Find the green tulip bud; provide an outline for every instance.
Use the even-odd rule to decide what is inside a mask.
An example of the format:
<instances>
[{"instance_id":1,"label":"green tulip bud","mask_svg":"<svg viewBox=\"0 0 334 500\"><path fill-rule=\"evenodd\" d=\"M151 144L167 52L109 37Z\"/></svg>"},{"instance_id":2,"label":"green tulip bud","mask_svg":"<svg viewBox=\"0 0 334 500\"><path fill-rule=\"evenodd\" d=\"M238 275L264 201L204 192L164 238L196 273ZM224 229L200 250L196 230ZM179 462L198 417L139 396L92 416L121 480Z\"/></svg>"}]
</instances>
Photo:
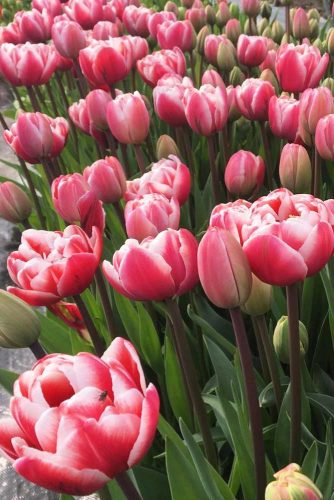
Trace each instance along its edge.
<instances>
[{"instance_id":1,"label":"green tulip bud","mask_svg":"<svg viewBox=\"0 0 334 500\"><path fill-rule=\"evenodd\" d=\"M315 500L323 500L323 495L317 487L306 475L302 474L300 466L298 464L292 463L287 466L275 474L274 475L276 480L268 484L265 493L265 500L306 500L310 499Z\"/></svg>"},{"instance_id":2,"label":"green tulip bud","mask_svg":"<svg viewBox=\"0 0 334 500\"><path fill-rule=\"evenodd\" d=\"M235 66L231 71L229 77L230 84L234 86L241 85L246 78L244 74L238 66Z\"/></svg>"},{"instance_id":3,"label":"green tulip bud","mask_svg":"<svg viewBox=\"0 0 334 500\"><path fill-rule=\"evenodd\" d=\"M267 18L264 18L260 20L259 21L257 24L257 28L259 33L262 35L265 29L269 26L269 22Z\"/></svg>"},{"instance_id":4,"label":"green tulip bud","mask_svg":"<svg viewBox=\"0 0 334 500\"><path fill-rule=\"evenodd\" d=\"M271 71L268 67L267 69L263 70L260 76L260 79L266 81L268 81L274 86L276 94L278 95L279 93L279 85L276 77L272 70Z\"/></svg>"},{"instance_id":5,"label":"green tulip bud","mask_svg":"<svg viewBox=\"0 0 334 500\"><path fill-rule=\"evenodd\" d=\"M170 155L174 155L178 157L181 157L180 152L177 145L173 139L169 136L169 135L165 134L160 136L157 142L156 147L156 155L158 160L163 159L161 158L166 158Z\"/></svg>"},{"instance_id":6,"label":"green tulip bud","mask_svg":"<svg viewBox=\"0 0 334 500\"><path fill-rule=\"evenodd\" d=\"M322 82L321 86L327 87L332 93L334 97L334 79L330 77L328 77Z\"/></svg>"},{"instance_id":7,"label":"green tulip bud","mask_svg":"<svg viewBox=\"0 0 334 500\"><path fill-rule=\"evenodd\" d=\"M275 42L279 44L281 41L285 31L283 25L277 20L275 20L272 24L271 28L272 32L272 37Z\"/></svg>"},{"instance_id":8,"label":"green tulip bud","mask_svg":"<svg viewBox=\"0 0 334 500\"><path fill-rule=\"evenodd\" d=\"M218 48L217 55L217 64L219 68L223 71L227 71L228 72L232 70L236 64L236 51L233 45L232 44L228 45L224 43L220 43Z\"/></svg>"},{"instance_id":9,"label":"green tulip bud","mask_svg":"<svg viewBox=\"0 0 334 500\"><path fill-rule=\"evenodd\" d=\"M263 18L270 19L272 12L272 6L266 1L265 1L261 3L260 14Z\"/></svg>"},{"instance_id":10,"label":"green tulip bud","mask_svg":"<svg viewBox=\"0 0 334 500\"><path fill-rule=\"evenodd\" d=\"M275 351L278 357L282 363L289 364L289 339L288 316L282 316L279 320L275 328L273 338L273 342ZM308 347L308 334L305 326L300 320L299 323L300 347L300 353L303 357L307 351Z\"/></svg>"},{"instance_id":11,"label":"green tulip bud","mask_svg":"<svg viewBox=\"0 0 334 500\"><path fill-rule=\"evenodd\" d=\"M262 34L262 36L269 38L269 39L272 38L272 31L270 26L267 26L264 30Z\"/></svg>"},{"instance_id":12,"label":"green tulip bud","mask_svg":"<svg viewBox=\"0 0 334 500\"><path fill-rule=\"evenodd\" d=\"M308 16L309 20L314 19L318 21L319 23L320 19L320 15L317 9L315 8L313 8L308 11Z\"/></svg>"},{"instance_id":13,"label":"green tulip bud","mask_svg":"<svg viewBox=\"0 0 334 500\"><path fill-rule=\"evenodd\" d=\"M310 34L310 38L312 39L316 39L318 37L319 33L319 21L313 18L312 17L309 21Z\"/></svg>"},{"instance_id":14,"label":"green tulip bud","mask_svg":"<svg viewBox=\"0 0 334 500\"><path fill-rule=\"evenodd\" d=\"M211 31L209 27L207 26L203 26L197 35L197 46L196 44L197 51L199 54L203 56L204 54L205 40L208 35L210 35Z\"/></svg>"},{"instance_id":15,"label":"green tulip bud","mask_svg":"<svg viewBox=\"0 0 334 500\"><path fill-rule=\"evenodd\" d=\"M205 8L205 10L207 21L210 26L214 26L214 25L216 21L216 15L215 11L211 5L207 5Z\"/></svg>"},{"instance_id":16,"label":"green tulip bud","mask_svg":"<svg viewBox=\"0 0 334 500\"><path fill-rule=\"evenodd\" d=\"M253 274L252 277L252 287L250 295L246 303L242 306L242 310L246 313L251 316L258 316L266 314L271 308L272 292L272 286L268 284L263 282Z\"/></svg>"},{"instance_id":17,"label":"green tulip bud","mask_svg":"<svg viewBox=\"0 0 334 500\"><path fill-rule=\"evenodd\" d=\"M235 3L230 3L229 8L231 15L232 18L239 18L240 12L239 6Z\"/></svg>"}]
</instances>

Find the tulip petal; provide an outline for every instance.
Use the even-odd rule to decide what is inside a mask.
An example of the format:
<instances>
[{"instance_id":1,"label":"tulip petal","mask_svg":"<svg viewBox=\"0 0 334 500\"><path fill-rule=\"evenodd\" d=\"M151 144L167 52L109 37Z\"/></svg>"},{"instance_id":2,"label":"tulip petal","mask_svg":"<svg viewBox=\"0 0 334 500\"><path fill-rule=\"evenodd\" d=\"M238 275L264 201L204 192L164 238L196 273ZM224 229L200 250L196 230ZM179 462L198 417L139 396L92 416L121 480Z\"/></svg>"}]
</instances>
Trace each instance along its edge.
<instances>
[{"instance_id":1,"label":"tulip petal","mask_svg":"<svg viewBox=\"0 0 334 500\"><path fill-rule=\"evenodd\" d=\"M329 223L322 221L317 224L312 230L302 246L300 247L299 252L303 257L308 268L307 276L311 276L315 274L326 265L332 254L333 253L334 241L333 231Z\"/></svg>"},{"instance_id":2,"label":"tulip petal","mask_svg":"<svg viewBox=\"0 0 334 500\"><path fill-rule=\"evenodd\" d=\"M48 305L53 304L59 301L59 297L51 293L35 291L31 290L24 290L16 287L8 286L7 291L18 297L23 300L27 303L33 306L44 306Z\"/></svg>"},{"instance_id":3,"label":"tulip petal","mask_svg":"<svg viewBox=\"0 0 334 500\"><path fill-rule=\"evenodd\" d=\"M19 426L26 435L31 443L38 448L39 447L39 443L35 433L35 427L36 423L45 410L46 408L38 404L34 403L28 399L23 397L12 397L10 404L10 409L13 416L15 420Z\"/></svg>"},{"instance_id":4,"label":"tulip petal","mask_svg":"<svg viewBox=\"0 0 334 500\"><path fill-rule=\"evenodd\" d=\"M67 260L65 269L63 275L58 283L58 292L60 297L65 297L73 295L77 295L81 293L88 287L92 280L98 265L98 262L94 254L84 253L74 255Z\"/></svg>"},{"instance_id":5,"label":"tulip petal","mask_svg":"<svg viewBox=\"0 0 334 500\"><path fill-rule=\"evenodd\" d=\"M60 417L59 408L51 408L43 412L41 416L36 423L35 428L35 433L40 445L43 450L48 452L55 453L57 448L57 433L59 425Z\"/></svg>"},{"instance_id":6,"label":"tulip petal","mask_svg":"<svg viewBox=\"0 0 334 500\"><path fill-rule=\"evenodd\" d=\"M14 419L9 417L0 419L0 445L2 453L4 453L11 459L16 459L17 455L12 445L12 439L16 437L20 437L24 439L27 437L25 435Z\"/></svg>"}]
</instances>

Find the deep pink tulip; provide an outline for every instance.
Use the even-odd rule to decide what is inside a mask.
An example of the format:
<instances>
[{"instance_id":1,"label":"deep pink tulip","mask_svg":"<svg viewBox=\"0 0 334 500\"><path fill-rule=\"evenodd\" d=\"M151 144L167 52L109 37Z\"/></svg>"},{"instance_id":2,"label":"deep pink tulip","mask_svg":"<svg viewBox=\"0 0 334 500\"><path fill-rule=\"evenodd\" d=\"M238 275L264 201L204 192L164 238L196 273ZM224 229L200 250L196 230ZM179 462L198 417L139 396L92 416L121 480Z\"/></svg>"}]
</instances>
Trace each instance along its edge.
<instances>
[{"instance_id":1,"label":"deep pink tulip","mask_svg":"<svg viewBox=\"0 0 334 500\"><path fill-rule=\"evenodd\" d=\"M30 11L20 11L16 13L14 17L14 21L18 26L21 33L21 38L23 43L26 42L38 43L45 42L50 39L51 33L52 18L45 8L41 13L38 9L33 9Z\"/></svg>"},{"instance_id":2,"label":"deep pink tulip","mask_svg":"<svg viewBox=\"0 0 334 500\"><path fill-rule=\"evenodd\" d=\"M217 55L219 46L221 43L229 47L235 55L235 48L231 41L224 35L209 35L205 38L204 47L204 54L208 62L214 65L217 65Z\"/></svg>"},{"instance_id":3,"label":"deep pink tulip","mask_svg":"<svg viewBox=\"0 0 334 500\"><path fill-rule=\"evenodd\" d=\"M268 113L270 127L274 135L282 139L285 139L291 142L296 141L299 123L300 101L286 95L278 97L274 96L270 98Z\"/></svg>"},{"instance_id":4,"label":"deep pink tulip","mask_svg":"<svg viewBox=\"0 0 334 500\"><path fill-rule=\"evenodd\" d=\"M310 146L314 145L314 137L318 121L325 116L334 113L334 102L332 93L327 87L321 87L314 89L308 89L304 91L300 99L299 128L299 133L304 143Z\"/></svg>"},{"instance_id":5,"label":"deep pink tulip","mask_svg":"<svg viewBox=\"0 0 334 500\"><path fill-rule=\"evenodd\" d=\"M63 232L57 232L29 229L22 233L21 243L17 251L12 252L8 257L7 266L11 278L19 287L8 287L8 291L30 304L39 306L52 304L65 297L80 294L88 287L93 278L101 257L102 249L102 239L100 231L94 227L91 239L81 228L72 225L67 227Z\"/></svg>"},{"instance_id":6,"label":"deep pink tulip","mask_svg":"<svg viewBox=\"0 0 334 500\"><path fill-rule=\"evenodd\" d=\"M144 100L139 92L135 91L134 94L129 93L120 95L118 96L108 104L107 111L107 121L112 134L118 141L124 144L139 144L145 141L149 131L150 119Z\"/></svg>"},{"instance_id":7,"label":"deep pink tulip","mask_svg":"<svg viewBox=\"0 0 334 500\"><path fill-rule=\"evenodd\" d=\"M227 121L228 115L228 110L227 95L225 86L215 87L211 85L207 84L201 86L199 90L195 89L187 89L184 96L185 112L188 123L192 130L201 135L208 136L223 129Z\"/></svg>"},{"instance_id":8,"label":"deep pink tulip","mask_svg":"<svg viewBox=\"0 0 334 500\"><path fill-rule=\"evenodd\" d=\"M185 19L189 21L197 32L206 24L207 20L207 15L205 10L203 6L199 7L192 7L191 9L187 9L185 13Z\"/></svg>"},{"instance_id":9,"label":"deep pink tulip","mask_svg":"<svg viewBox=\"0 0 334 500\"><path fill-rule=\"evenodd\" d=\"M198 244L196 238L186 229L175 230L168 229L158 234L155 238L148 237L140 243L133 239L126 240L124 245L113 255L113 264L107 261L103 261L103 271L108 281L116 291L133 300L163 300L184 294L193 288L198 281L197 260L197 252Z\"/></svg>"},{"instance_id":10,"label":"deep pink tulip","mask_svg":"<svg viewBox=\"0 0 334 500\"><path fill-rule=\"evenodd\" d=\"M66 20L54 23L52 27L52 39L58 52L64 57L71 59L76 59L79 55L80 50L87 46L87 38L86 34L82 28L77 22Z\"/></svg>"},{"instance_id":11,"label":"deep pink tulip","mask_svg":"<svg viewBox=\"0 0 334 500\"><path fill-rule=\"evenodd\" d=\"M240 150L231 156L226 166L224 177L225 184L229 192L238 197L246 198L254 194L259 190L263 183L265 174L265 165L263 160L260 156L256 156L249 151Z\"/></svg>"},{"instance_id":12,"label":"deep pink tulip","mask_svg":"<svg viewBox=\"0 0 334 500\"><path fill-rule=\"evenodd\" d=\"M126 190L126 178L122 166L117 158L110 156L95 162L90 166L86 167L83 172L83 177L90 189L96 196L100 200L104 203L114 203L120 200L123 196Z\"/></svg>"},{"instance_id":13,"label":"deep pink tulip","mask_svg":"<svg viewBox=\"0 0 334 500\"><path fill-rule=\"evenodd\" d=\"M105 91L101 89L97 89L88 93L86 97L86 104L89 118L94 127L100 130L108 130L108 125L106 113L108 104L112 99L110 93Z\"/></svg>"},{"instance_id":14,"label":"deep pink tulip","mask_svg":"<svg viewBox=\"0 0 334 500\"><path fill-rule=\"evenodd\" d=\"M191 177L190 172L187 166L181 162L179 158L173 155L169 155L168 159L162 159L152 165L152 169L139 178L132 181L127 181L127 190L125 194L125 200L128 201L140 196L151 193L156 193L165 195L169 199L175 197L182 206L187 200L190 192L191 184Z\"/></svg>"},{"instance_id":15,"label":"deep pink tulip","mask_svg":"<svg viewBox=\"0 0 334 500\"><path fill-rule=\"evenodd\" d=\"M148 21L153 12L152 10L143 6L138 7L134 5L130 5L125 8L123 13L122 20L129 34L141 36L145 38L149 36Z\"/></svg>"},{"instance_id":16,"label":"deep pink tulip","mask_svg":"<svg viewBox=\"0 0 334 500\"><path fill-rule=\"evenodd\" d=\"M196 35L193 27L190 21L165 21L158 26L157 33L157 39L158 43L162 49L173 49L174 47L178 47L184 52L190 52L194 47L196 43Z\"/></svg>"},{"instance_id":17,"label":"deep pink tulip","mask_svg":"<svg viewBox=\"0 0 334 500\"><path fill-rule=\"evenodd\" d=\"M78 203L81 197L89 191L89 186L82 175L79 173L73 173L75 174L62 175L58 177L53 181L51 190L53 203L56 211L67 223L79 223L80 217L78 206Z\"/></svg>"},{"instance_id":18,"label":"deep pink tulip","mask_svg":"<svg viewBox=\"0 0 334 500\"><path fill-rule=\"evenodd\" d=\"M119 23L108 21L99 21L94 27L92 33L92 37L96 40L108 40L110 36L111 37L116 37L120 36L121 32Z\"/></svg>"},{"instance_id":19,"label":"deep pink tulip","mask_svg":"<svg viewBox=\"0 0 334 500\"><path fill-rule=\"evenodd\" d=\"M258 66L264 61L266 57L268 52L267 39L261 36L248 36L243 34L238 38L237 49L237 56L240 63L246 66L251 67Z\"/></svg>"},{"instance_id":20,"label":"deep pink tulip","mask_svg":"<svg viewBox=\"0 0 334 500\"><path fill-rule=\"evenodd\" d=\"M251 203L242 199L231 202L217 205L212 211L210 219L210 226L217 227L228 230L241 245L243 244L243 227L250 224L250 211Z\"/></svg>"},{"instance_id":21,"label":"deep pink tulip","mask_svg":"<svg viewBox=\"0 0 334 500\"><path fill-rule=\"evenodd\" d=\"M67 71L73 69L73 60L64 57L59 54L58 60L57 71L63 71L61 72Z\"/></svg>"},{"instance_id":22,"label":"deep pink tulip","mask_svg":"<svg viewBox=\"0 0 334 500\"><path fill-rule=\"evenodd\" d=\"M245 80L241 86L237 87L237 95L236 93L238 107L243 116L250 120L265 121L268 119L268 112L269 102L272 96L275 95L275 90L273 86L270 82L259 79L251 78Z\"/></svg>"},{"instance_id":23,"label":"deep pink tulip","mask_svg":"<svg viewBox=\"0 0 334 500\"><path fill-rule=\"evenodd\" d=\"M308 88L313 88L317 87L327 68L329 60L329 54L325 53L321 58L321 53L317 47L303 43L296 46L292 44L283 44L277 52L276 61L276 73L281 87L284 91L296 93L302 92Z\"/></svg>"},{"instance_id":24,"label":"deep pink tulip","mask_svg":"<svg viewBox=\"0 0 334 500\"><path fill-rule=\"evenodd\" d=\"M142 79L150 86L154 87L163 75L167 73L175 73L181 76L184 76L186 71L186 63L184 55L180 49L176 47L172 50L166 50L156 51L146 56L137 62L137 69Z\"/></svg>"},{"instance_id":25,"label":"deep pink tulip","mask_svg":"<svg viewBox=\"0 0 334 500\"><path fill-rule=\"evenodd\" d=\"M215 87L221 86L225 86L224 82L222 78L216 70L210 69L212 70L207 70L203 73L202 78L202 82L201 80L202 85L209 84Z\"/></svg>"},{"instance_id":26,"label":"deep pink tulip","mask_svg":"<svg viewBox=\"0 0 334 500\"><path fill-rule=\"evenodd\" d=\"M255 17L259 14L260 10L260 0L241 0L241 7L244 13L251 17Z\"/></svg>"},{"instance_id":27,"label":"deep pink tulip","mask_svg":"<svg viewBox=\"0 0 334 500\"><path fill-rule=\"evenodd\" d=\"M205 293L210 300L218 307L229 309L238 307L246 302L251 292L252 278L250 267L246 257L240 244L229 231L221 229L217 227L210 227L207 231L199 244L198 255L198 268L200 281Z\"/></svg>"},{"instance_id":28,"label":"deep pink tulip","mask_svg":"<svg viewBox=\"0 0 334 500\"><path fill-rule=\"evenodd\" d=\"M41 113L37 112L35 113L23 113L19 115L17 121L13 124L9 130L4 130L3 135L5 140L19 157L30 163L40 163L41 160L58 156L64 147L69 133L69 127L67 121L61 117L53 118Z\"/></svg>"},{"instance_id":29,"label":"deep pink tulip","mask_svg":"<svg viewBox=\"0 0 334 500\"><path fill-rule=\"evenodd\" d=\"M158 81L158 85L154 88L153 92L154 108L159 118L174 127L185 125L188 123L185 115L185 108L183 100L186 90L192 86L192 82L185 78L183 83L181 76L179 79L180 83L171 82L168 74L167 78L163 78ZM171 79L175 80L172 74Z\"/></svg>"},{"instance_id":30,"label":"deep pink tulip","mask_svg":"<svg viewBox=\"0 0 334 500\"><path fill-rule=\"evenodd\" d=\"M169 228L174 229L178 229L180 220L180 207L178 201L174 198L168 199L163 195L154 193L138 197L133 200L128 201L125 207L124 214L127 236L141 241L148 237L154 237L159 233Z\"/></svg>"},{"instance_id":31,"label":"deep pink tulip","mask_svg":"<svg viewBox=\"0 0 334 500\"><path fill-rule=\"evenodd\" d=\"M315 139L315 143L317 150L322 158L328 160L334 160L334 114L329 114L319 120L316 128Z\"/></svg>"},{"instance_id":32,"label":"deep pink tulip","mask_svg":"<svg viewBox=\"0 0 334 500\"><path fill-rule=\"evenodd\" d=\"M10 181L0 183L0 217L10 222L15 223L21 222L25 220L30 216L32 209L32 203L27 195L24 190L16 184Z\"/></svg>"},{"instance_id":33,"label":"deep pink tulip","mask_svg":"<svg viewBox=\"0 0 334 500\"><path fill-rule=\"evenodd\" d=\"M61 1L59 0L32 0L31 4L33 8L38 10L41 12L45 9L46 9L50 16L53 18L58 15L62 15L62 8Z\"/></svg>"},{"instance_id":34,"label":"deep pink tulip","mask_svg":"<svg viewBox=\"0 0 334 500\"><path fill-rule=\"evenodd\" d=\"M147 387L138 355L130 342L118 336L100 358L89 353L81 353L74 356L59 354L50 354L41 359L28 371L23 373L14 384L14 395L10 403L11 416L0 420L0 445L7 457L14 461L14 469L27 480L48 489L73 495L87 495L101 488L113 477L138 463L147 452L154 438L159 416L159 395L151 383Z\"/></svg>"},{"instance_id":35,"label":"deep pink tulip","mask_svg":"<svg viewBox=\"0 0 334 500\"><path fill-rule=\"evenodd\" d=\"M154 13L149 17L148 22L148 29L151 37L155 40L157 39L157 32L159 25L160 25L165 21L169 20L170 21L176 21L177 19L175 13L166 11L163 11Z\"/></svg>"},{"instance_id":36,"label":"deep pink tulip","mask_svg":"<svg viewBox=\"0 0 334 500\"><path fill-rule=\"evenodd\" d=\"M71 20L75 21L81 25L83 29L87 30L92 29L97 22L103 19L103 6L106 0L70 0L63 8L65 13Z\"/></svg>"},{"instance_id":37,"label":"deep pink tulip","mask_svg":"<svg viewBox=\"0 0 334 500\"><path fill-rule=\"evenodd\" d=\"M58 62L58 54L53 46L42 44L32 44L29 42L21 45L15 45L7 43L0 46L0 72L8 82L15 86L24 86L41 85L48 82L57 68Z\"/></svg>"},{"instance_id":38,"label":"deep pink tulip","mask_svg":"<svg viewBox=\"0 0 334 500\"><path fill-rule=\"evenodd\" d=\"M22 35L18 25L16 22L11 22L13 23L10 23L6 26L1 26L0 29L0 46L6 43L10 43L16 45L22 43L23 41Z\"/></svg>"}]
</instances>

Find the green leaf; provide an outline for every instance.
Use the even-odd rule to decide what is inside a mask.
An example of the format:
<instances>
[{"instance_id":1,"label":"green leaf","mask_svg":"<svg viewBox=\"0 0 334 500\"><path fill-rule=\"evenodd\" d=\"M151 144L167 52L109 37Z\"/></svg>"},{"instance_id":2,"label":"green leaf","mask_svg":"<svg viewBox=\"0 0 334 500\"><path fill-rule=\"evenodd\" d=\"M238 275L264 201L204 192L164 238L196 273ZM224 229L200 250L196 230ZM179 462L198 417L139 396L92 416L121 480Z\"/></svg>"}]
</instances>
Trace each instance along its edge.
<instances>
[{"instance_id":1,"label":"green leaf","mask_svg":"<svg viewBox=\"0 0 334 500\"><path fill-rule=\"evenodd\" d=\"M141 349L145 359L149 366L159 374L163 372L163 361L160 342L159 337L154 324L149 314L146 310L143 304L139 303L136 304L139 318L139 333Z\"/></svg>"},{"instance_id":2,"label":"green leaf","mask_svg":"<svg viewBox=\"0 0 334 500\"><path fill-rule=\"evenodd\" d=\"M334 397L325 395L323 394L309 394L308 392L307 396L311 403L312 403L320 408L325 412L331 417L334 418Z\"/></svg>"},{"instance_id":3,"label":"green leaf","mask_svg":"<svg viewBox=\"0 0 334 500\"><path fill-rule=\"evenodd\" d=\"M322 465L321 470L316 482L316 486L320 489L325 499L329 498L333 492L334 486L334 468L333 451L332 428L332 421L329 419L327 427L326 439L327 447L324 461Z\"/></svg>"},{"instance_id":4,"label":"green leaf","mask_svg":"<svg viewBox=\"0 0 334 500\"><path fill-rule=\"evenodd\" d=\"M75 500L73 496L66 494L64 494L64 493L60 495L60 500Z\"/></svg>"},{"instance_id":5,"label":"green leaf","mask_svg":"<svg viewBox=\"0 0 334 500\"><path fill-rule=\"evenodd\" d=\"M212 362L217 378L218 384L220 388L225 397L229 400L233 400L233 396L231 388L231 382L236 380L234 368L232 364L220 347L218 347L216 343L212 342L205 334L204 339Z\"/></svg>"},{"instance_id":6,"label":"green leaf","mask_svg":"<svg viewBox=\"0 0 334 500\"><path fill-rule=\"evenodd\" d=\"M10 371L5 369L0 368L0 384L8 393L13 394L13 385L15 381L19 376L19 374Z\"/></svg>"},{"instance_id":7,"label":"green leaf","mask_svg":"<svg viewBox=\"0 0 334 500\"><path fill-rule=\"evenodd\" d=\"M143 466L139 466L132 469L134 475L143 498L143 499L148 500L171 500L171 495L169 490L168 479L166 475L158 471Z\"/></svg>"},{"instance_id":8,"label":"green leaf","mask_svg":"<svg viewBox=\"0 0 334 500\"><path fill-rule=\"evenodd\" d=\"M69 327L55 316L50 314L52 313L42 314L37 310L36 311L41 323L41 334L39 340L48 353L57 352L59 353L72 354L71 336L75 335L79 336L77 332Z\"/></svg>"},{"instance_id":9,"label":"green leaf","mask_svg":"<svg viewBox=\"0 0 334 500\"><path fill-rule=\"evenodd\" d=\"M316 473L318 464L318 447L316 442L314 442L310 448L305 456L302 466L302 472L313 481L315 480Z\"/></svg>"},{"instance_id":10,"label":"green leaf","mask_svg":"<svg viewBox=\"0 0 334 500\"><path fill-rule=\"evenodd\" d=\"M114 296L117 309L127 334L132 343L133 343L138 351L140 351L140 340L138 324L138 315L137 310L135 306L131 301L120 294L114 291Z\"/></svg>"}]
</instances>

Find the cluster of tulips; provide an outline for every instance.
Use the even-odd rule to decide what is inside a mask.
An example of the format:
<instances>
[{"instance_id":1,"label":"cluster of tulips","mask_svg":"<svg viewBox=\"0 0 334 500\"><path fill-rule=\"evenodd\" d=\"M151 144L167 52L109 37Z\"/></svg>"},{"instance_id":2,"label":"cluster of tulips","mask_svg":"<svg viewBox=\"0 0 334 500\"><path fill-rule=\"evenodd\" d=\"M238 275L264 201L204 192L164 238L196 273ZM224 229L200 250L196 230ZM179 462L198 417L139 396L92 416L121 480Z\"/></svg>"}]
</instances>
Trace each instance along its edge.
<instances>
[{"instance_id":1,"label":"cluster of tulips","mask_svg":"<svg viewBox=\"0 0 334 500\"><path fill-rule=\"evenodd\" d=\"M12 285L0 293L0 346L7 348L30 347L38 361L22 375L1 371L0 383L13 393L10 405L11 416L0 420L0 448L20 475L39 486L69 495L86 495L97 491L102 499L119 498L137 499L246 500L333 499L334 486L333 429L334 399L334 269L331 261L334 249L334 81L333 77L334 33L329 21L320 29L320 14L315 10L294 9L285 1L285 29L278 20L271 20L272 8L268 1L242 0L240 8L223 0L216 4L193 0L160 5L130 0L31 0L31 11L17 11L12 22L0 28L0 74L14 92L14 107L0 116L4 139L17 157L20 180L0 182L0 217L18 225L22 233L20 247L8 255L7 266Z\"/></svg>"}]
</instances>

